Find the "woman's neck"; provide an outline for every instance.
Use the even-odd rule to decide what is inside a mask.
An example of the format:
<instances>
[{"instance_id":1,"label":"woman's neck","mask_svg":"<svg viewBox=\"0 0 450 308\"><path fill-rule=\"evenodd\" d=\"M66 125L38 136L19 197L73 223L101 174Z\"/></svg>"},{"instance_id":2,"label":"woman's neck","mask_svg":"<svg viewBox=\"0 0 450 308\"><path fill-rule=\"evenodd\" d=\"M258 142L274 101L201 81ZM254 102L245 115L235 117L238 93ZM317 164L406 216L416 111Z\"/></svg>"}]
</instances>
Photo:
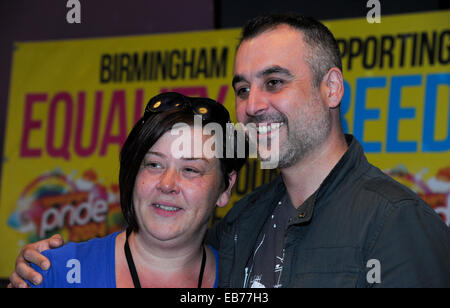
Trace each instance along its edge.
<instances>
[{"instance_id":1,"label":"woman's neck","mask_svg":"<svg viewBox=\"0 0 450 308\"><path fill-rule=\"evenodd\" d=\"M158 241L142 233L138 233L132 232L129 239L130 248L134 257L138 263L150 269L164 269L165 272L170 271L177 271L188 268L194 264L196 264L202 255L202 249L201 247L202 239L191 239L188 241L173 243L173 241Z\"/></svg>"},{"instance_id":2,"label":"woman's neck","mask_svg":"<svg viewBox=\"0 0 450 308\"><path fill-rule=\"evenodd\" d=\"M202 239L194 239L177 244L165 242L161 242L151 239L140 233L132 233L129 237L128 241L139 278L142 287L197 287L203 253L202 244ZM116 281L118 287L134 287L124 252L124 246L126 238L125 231L116 238ZM204 275L204 286L210 279L206 276L211 275L215 276L215 264L214 255L210 258L211 253L208 248L207 264Z\"/></svg>"}]
</instances>

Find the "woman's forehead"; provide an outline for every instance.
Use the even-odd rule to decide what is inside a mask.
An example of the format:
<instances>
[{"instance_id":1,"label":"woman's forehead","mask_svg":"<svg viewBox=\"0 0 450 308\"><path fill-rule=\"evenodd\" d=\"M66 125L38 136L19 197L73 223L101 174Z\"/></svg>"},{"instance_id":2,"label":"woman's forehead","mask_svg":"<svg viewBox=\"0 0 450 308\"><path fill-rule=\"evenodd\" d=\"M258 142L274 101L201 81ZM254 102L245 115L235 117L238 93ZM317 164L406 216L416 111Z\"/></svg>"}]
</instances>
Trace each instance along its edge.
<instances>
[{"instance_id":1,"label":"woman's forehead","mask_svg":"<svg viewBox=\"0 0 450 308\"><path fill-rule=\"evenodd\" d=\"M210 138L214 138L214 136L202 134L202 130L196 127L189 126L189 129L175 135L172 131L165 132L148 151L145 155L155 155L164 158L174 158L186 161L202 160L209 163L216 159L210 155L204 155L210 153L205 153L206 150L210 150L212 143L212 151L216 147L215 142L209 142Z\"/></svg>"}]
</instances>

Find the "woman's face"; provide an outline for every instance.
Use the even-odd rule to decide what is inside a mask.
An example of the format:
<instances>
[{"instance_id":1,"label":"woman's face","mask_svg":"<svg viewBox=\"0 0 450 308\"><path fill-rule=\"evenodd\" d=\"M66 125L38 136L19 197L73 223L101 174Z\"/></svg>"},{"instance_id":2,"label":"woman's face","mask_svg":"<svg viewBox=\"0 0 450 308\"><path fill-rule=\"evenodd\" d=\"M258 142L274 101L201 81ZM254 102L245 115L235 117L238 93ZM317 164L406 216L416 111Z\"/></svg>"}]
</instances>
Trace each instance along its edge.
<instances>
[{"instance_id":1,"label":"woman's face","mask_svg":"<svg viewBox=\"0 0 450 308\"><path fill-rule=\"evenodd\" d=\"M172 136L170 131L162 136L147 153L144 158L136 178L133 195L133 200L140 232L144 232L152 238L161 241L191 240L196 236L203 237L215 206L224 206L228 203L232 186L234 182L235 174L230 181L230 187L224 192L223 178L220 169L220 161L216 158L196 158L192 155L187 154L179 158L171 150L173 142L181 136ZM193 142L195 129L191 128L191 136L189 142ZM207 139L205 135L203 142Z\"/></svg>"}]
</instances>

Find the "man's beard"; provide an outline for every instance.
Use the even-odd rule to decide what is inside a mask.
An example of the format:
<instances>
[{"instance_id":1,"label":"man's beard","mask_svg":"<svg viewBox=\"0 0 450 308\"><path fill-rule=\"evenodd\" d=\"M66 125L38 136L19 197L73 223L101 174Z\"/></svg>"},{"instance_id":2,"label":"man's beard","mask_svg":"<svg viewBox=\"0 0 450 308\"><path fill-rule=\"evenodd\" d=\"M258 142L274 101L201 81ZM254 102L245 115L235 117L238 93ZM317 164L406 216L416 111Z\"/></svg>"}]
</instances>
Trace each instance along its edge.
<instances>
[{"instance_id":1,"label":"man's beard","mask_svg":"<svg viewBox=\"0 0 450 308\"><path fill-rule=\"evenodd\" d=\"M317 97L306 105L306 110L296 119L289 122L288 118L283 113L269 114L251 117L248 122L257 124L260 123L285 123L279 128L287 133L284 141L279 135L279 142L277 152L277 159L278 163L276 167L281 169L293 166L306 157L321 144L324 142L331 129L331 116L329 112L321 103ZM261 155L261 148L258 146L258 158L264 163L274 158L266 155ZM270 138L268 138L267 143L272 146ZM273 154L273 149L270 150Z\"/></svg>"}]
</instances>

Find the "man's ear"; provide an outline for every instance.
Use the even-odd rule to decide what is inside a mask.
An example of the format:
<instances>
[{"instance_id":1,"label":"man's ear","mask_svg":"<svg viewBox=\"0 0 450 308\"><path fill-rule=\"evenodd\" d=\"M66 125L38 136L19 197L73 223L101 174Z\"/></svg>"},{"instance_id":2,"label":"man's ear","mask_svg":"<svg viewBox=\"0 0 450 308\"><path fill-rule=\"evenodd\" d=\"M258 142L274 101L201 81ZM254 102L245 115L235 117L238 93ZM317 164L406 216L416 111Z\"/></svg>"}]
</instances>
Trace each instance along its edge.
<instances>
[{"instance_id":1,"label":"man's ear","mask_svg":"<svg viewBox=\"0 0 450 308\"><path fill-rule=\"evenodd\" d=\"M237 175L236 171L234 171L230 174L229 179L229 185L227 189L223 192L221 194L216 204L219 207L223 207L227 205L230 199L231 195L232 189L236 181Z\"/></svg>"},{"instance_id":2,"label":"man's ear","mask_svg":"<svg viewBox=\"0 0 450 308\"><path fill-rule=\"evenodd\" d=\"M321 84L321 89L322 96L328 104L329 108L333 109L338 107L341 101L344 94L344 90L343 77L341 70L336 67L332 67L324 77Z\"/></svg>"}]
</instances>

